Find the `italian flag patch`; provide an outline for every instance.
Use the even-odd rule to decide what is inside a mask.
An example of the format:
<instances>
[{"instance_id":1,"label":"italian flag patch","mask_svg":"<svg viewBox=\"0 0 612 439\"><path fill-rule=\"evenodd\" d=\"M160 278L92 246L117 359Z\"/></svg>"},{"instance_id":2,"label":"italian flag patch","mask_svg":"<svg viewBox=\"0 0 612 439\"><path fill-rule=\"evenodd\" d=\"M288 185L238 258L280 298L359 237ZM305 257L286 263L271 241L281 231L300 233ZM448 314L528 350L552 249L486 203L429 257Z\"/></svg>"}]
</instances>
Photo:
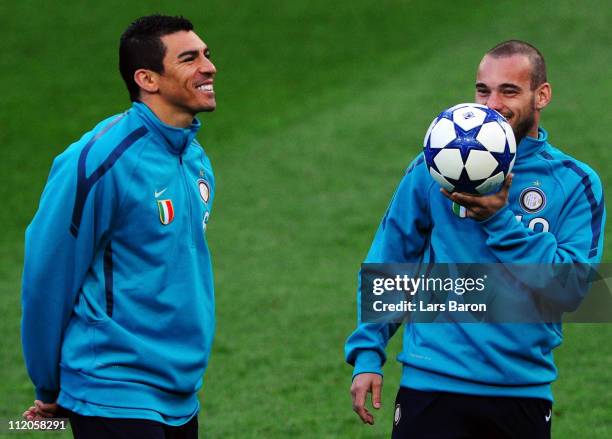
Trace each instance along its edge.
<instances>
[{"instance_id":1,"label":"italian flag patch","mask_svg":"<svg viewBox=\"0 0 612 439\"><path fill-rule=\"evenodd\" d=\"M164 225L167 225L174 220L174 210L173 206L172 201L168 199L169 200L158 200L157 203L158 205L160 222Z\"/></svg>"},{"instance_id":2,"label":"italian flag patch","mask_svg":"<svg viewBox=\"0 0 612 439\"><path fill-rule=\"evenodd\" d=\"M455 215L461 218L465 218L467 217L466 208L454 202L452 204L452 210Z\"/></svg>"}]
</instances>

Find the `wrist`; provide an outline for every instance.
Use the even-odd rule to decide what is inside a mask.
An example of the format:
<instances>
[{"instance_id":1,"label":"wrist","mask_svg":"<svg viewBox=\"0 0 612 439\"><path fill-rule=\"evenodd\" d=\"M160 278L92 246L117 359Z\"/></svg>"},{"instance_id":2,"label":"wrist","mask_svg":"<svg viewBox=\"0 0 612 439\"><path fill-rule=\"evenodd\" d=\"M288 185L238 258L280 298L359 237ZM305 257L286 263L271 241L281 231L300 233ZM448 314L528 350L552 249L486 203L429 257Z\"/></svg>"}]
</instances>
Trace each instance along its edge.
<instances>
[{"instance_id":1,"label":"wrist","mask_svg":"<svg viewBox=\"0 0 612 439\"><path fill-rule=\"evenodd\" d=\"M382 376L382 360L380 356L376 351L370 350L365 350L360 352L356 359L353 374L353 380L358 374L368 373L372 373L377 374Z\"/></svg>"}]
</instances>

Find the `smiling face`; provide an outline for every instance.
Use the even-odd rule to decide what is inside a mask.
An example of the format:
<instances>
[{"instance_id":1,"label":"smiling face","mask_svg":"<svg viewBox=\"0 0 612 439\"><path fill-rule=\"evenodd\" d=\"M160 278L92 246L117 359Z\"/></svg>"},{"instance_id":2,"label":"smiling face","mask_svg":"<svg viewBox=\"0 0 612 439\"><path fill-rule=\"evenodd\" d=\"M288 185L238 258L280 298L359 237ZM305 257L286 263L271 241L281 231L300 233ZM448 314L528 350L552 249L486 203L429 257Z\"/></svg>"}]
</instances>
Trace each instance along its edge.
<instances>
[{"instance_id":1,"label":"smiling face","mask_svg":"<svg viewBox=\"0 0 612 439\"><path fill-rule=\"evenodd\" d=\"M550 87L549 83L544 83L533 89L531 84L532 66L528 56L518 54L509 56L495 57L486 55L481 62L478 69L476 83L476 102L482 104L499 112L506 118L513 129L518 144L526 135L538 138L539 111L546 106L550 100Z\"/></svg>"},{"instance_id":2,"label":"smiling face","mask_svg":"<svg viewBox=\"0 0 612 439\"><path fill-rule=\"evenodd\" d=\"M140 69L135 72L134 79L141 89L140 97L162 121L170 125L184 127L189 126L197 113L214 111L216 107L215 95L213 85L216 69L210 59L210 52L205 43L192 31L180 31L160 37L166 49L163 61L163 72L159 73L145 69Z\"/></svg>"},{"instance_id":3,"label":"smiling face","mask_svg":"<svg viewBox=\"0 0 612 439\"><path fill-rule=\"evenodd\" d=\"M177 112L188 113L191 117L200 112L213 111L216 106L215 96L213 85L216 68L210 60L210 52L205 43L192 31L181 31L161 37L161 41L166 47L166 53L163 60L164 72L158 77L159 95L169 106L174 107Z\"/></svg>"}]
</instances>

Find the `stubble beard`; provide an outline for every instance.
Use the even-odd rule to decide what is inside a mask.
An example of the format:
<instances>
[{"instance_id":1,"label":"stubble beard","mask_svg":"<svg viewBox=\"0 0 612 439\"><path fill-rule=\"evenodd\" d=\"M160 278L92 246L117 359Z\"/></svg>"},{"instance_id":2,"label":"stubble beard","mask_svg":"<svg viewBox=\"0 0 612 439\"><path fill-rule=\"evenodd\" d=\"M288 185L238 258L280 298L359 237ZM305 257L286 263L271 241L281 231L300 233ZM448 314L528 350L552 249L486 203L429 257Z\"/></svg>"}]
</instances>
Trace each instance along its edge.
<instances>
[{"instance_id":1,"label":"stubble beard","mask_svg":"<svg viewBox=\"0 0 612 439\"><path fill-rule=\"evenodd\" d=\"M527 134L533 126L535 122L535 99L533 99L530 105L530 111L523 118L518 121L516 126L513 130L515 137L517 146L521 141L522 139L526 137Z\"/></svg>"}]
</instances>

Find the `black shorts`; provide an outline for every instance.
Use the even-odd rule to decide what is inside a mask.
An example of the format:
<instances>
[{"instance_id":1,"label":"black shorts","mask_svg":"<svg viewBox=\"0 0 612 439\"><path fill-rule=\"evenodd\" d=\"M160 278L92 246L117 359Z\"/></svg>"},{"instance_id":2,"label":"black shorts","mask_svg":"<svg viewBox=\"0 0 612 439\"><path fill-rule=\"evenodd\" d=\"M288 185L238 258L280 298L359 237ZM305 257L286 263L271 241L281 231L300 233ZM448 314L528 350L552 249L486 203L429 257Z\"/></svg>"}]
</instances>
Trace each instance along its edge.
<instances>
[{"instance_id":1,"label":"black shorts","mask_svg":"<svg viewBox=\"0 0 612 439\"><path fill-rule=\"evenodd\" d=\"M198 439L198 424L197 415L192 418L189 422L181 426L170 426L156 421L140 419L132 419L112 418L85 416L80 415L62 408L61 416L69 418L74 438L79 439Z\"/></svg>"},{"instance_id":2,"label":"black shorts","mask_svg":"<svg viewBox=\"0 0 612 439\"><path fill-rule=\"evenodd\" d=\"M476 396L441 392L426 392L400 387L396 400L394 414L393 439L420 439L431 438L441 439L480 438L485 439L496 438L542 439L551 437L552 411L552 404L549 400L533 398L495 397Z\"/></svg>"}]
</instances>

